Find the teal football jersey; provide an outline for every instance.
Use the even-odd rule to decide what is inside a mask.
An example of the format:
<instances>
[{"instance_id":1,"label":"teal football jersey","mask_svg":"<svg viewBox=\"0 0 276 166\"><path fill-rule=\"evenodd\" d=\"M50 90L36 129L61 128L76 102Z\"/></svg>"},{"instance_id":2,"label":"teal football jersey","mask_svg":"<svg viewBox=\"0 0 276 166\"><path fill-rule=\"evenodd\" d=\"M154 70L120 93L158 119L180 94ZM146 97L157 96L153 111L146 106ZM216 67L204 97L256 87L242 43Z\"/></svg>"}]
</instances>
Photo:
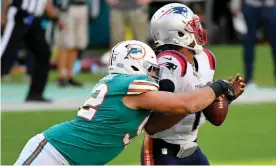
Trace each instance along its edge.
<instances>
[{"instance_id":1,"label":"teal football jersey","mask_svg":"<svg viewBox=\"0 0 276 166\"><path fill-rule=\"evenodd\" d=\"M132 75L112 74L101 79L91 92L89 97L82 107L80 109L77 116L72 120L64 123L58 124L50 128L43 132L46 139L67 159L70 164L93 165L103 165L115 158L125 147L130 141L140 134L148 118L150 111L144 110L134 110L124 105L123 100L123 96L139 94L149 91L158 91L158 85L152 79L145 75Z\"/></svg>"}]
</instances>

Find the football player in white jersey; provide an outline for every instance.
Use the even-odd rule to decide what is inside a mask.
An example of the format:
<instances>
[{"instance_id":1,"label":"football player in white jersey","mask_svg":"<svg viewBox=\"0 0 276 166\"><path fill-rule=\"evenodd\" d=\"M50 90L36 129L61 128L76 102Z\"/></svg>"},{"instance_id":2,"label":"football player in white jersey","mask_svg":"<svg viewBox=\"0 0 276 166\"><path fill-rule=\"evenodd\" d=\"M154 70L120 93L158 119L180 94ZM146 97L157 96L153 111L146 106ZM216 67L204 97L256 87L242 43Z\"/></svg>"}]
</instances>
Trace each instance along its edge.
<instances>
[{"instance_id":1,"label":"football player in white jersey","mask_svg":"<svg viewBox=\"0 0 276 166\"><path fill-rule=\"evenodd\" d=\"M216 60L214 55L210 50L203 48L207 41L207 31L202 26L199 17L193 13L193 11L185 5L177 3L171 3L160 8L153 16L151 20L151 33L157 45L156 51L158 55L158 63L160 67L160 90L178 93L185 92L205 86L213 81L216 65ZM197 141L198 128L203 125L206 120L202 112L197 113L184 116L175 116L166 114L152 113L146 125L145 129L149 136L145 136L141 154L141 161L142 165L209 165L208 160L198 146ZM244 88L244 79L237 74L234 84L241 84ZM236 98L243 93L243 89L241 92L236 91ZM227 99L231 102L234 99Z\"/></svg>"}]
</instances>

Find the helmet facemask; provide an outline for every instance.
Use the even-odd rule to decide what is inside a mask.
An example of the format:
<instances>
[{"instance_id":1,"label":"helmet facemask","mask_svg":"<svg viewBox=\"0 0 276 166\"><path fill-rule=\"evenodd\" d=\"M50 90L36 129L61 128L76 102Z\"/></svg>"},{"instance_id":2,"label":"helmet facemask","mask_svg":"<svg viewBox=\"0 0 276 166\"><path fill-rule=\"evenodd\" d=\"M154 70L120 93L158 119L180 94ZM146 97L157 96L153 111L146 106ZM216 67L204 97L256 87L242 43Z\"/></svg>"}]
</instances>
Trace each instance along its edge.
<instances>
[{"instance_id":1,"label":"helmet facemask","mask_svg":"<svg viewBox=\"0 0 276 166\"><path fill-rule=\"evenodd\" d=\"M179 30L174 34L178 36L174 38L173 39L173 40L176 44L177 45L193 50L196 54L202 52L203 48L202 46L206 45L207 43L207 32L202 26L199 17L196 15L195 14L191 21L185 22L183 19L182 21L185 25L184 29L183 30Z\"/></svg>"},{"instance_id":2,"label":"helmet facemask","mask_svg":"<svg viewBox=\"0 0 276 166\"><path fill-rule=\"evenodd\" d=\"M190 33L194 34L196 44L201 45L206 45L208 41L207 32L202 26L201 22L198 16L196 15L195 15L192 20L190 20L187 24L185 28L185 31Z\"/></svg>"},{"instance_id":3,"label":"helmet facemask","mask_svg":"<svg viewBox=\"0 0 276 166\"><path fill-rule=\"evenodd\" d=\"M143 64L143 66L147 71L147 75L151 77L153 79L158 83L159 81L159 73L160 69L158 65L153 64L147 61L146 60Z\"/></svg>"}]
</instances>

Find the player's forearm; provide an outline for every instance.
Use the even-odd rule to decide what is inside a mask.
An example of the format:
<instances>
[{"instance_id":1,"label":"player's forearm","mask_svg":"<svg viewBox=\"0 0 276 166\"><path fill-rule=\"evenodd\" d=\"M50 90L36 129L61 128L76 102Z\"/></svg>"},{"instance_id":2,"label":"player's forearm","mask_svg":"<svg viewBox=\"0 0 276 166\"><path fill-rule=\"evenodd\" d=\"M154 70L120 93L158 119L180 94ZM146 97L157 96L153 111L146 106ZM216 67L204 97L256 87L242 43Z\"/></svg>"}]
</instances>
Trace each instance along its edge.
<instances>
[{"instance_id":1,"label":"player's forearm","mask_svg":"<svg viewBox=\"0 0 276 166\"><path fill-rule=\"evenodd\" d=\"M154 112L151 115L145 127L146 132L151 135L152 135L161 131L168 129L176 124L184 118L187 114L192 113L198 112L202 110L212 103L215 100L216 96L213 89L209 87L205 87L203 88L185 93L178 94L178 98L181 99L180 102L179 107L176 109L171 111L171 113L178 113L183 115L170 115L162 113Z\"/></svg>"},{"instance_id":2,"label":"player's forearm","mask_svg":"<svg viewBox=\"0 0 276 166\"><path fill-rule=\"evenodd\" d=\"M185 93L178 94L180 99L182 99L182 104L185 105L186 111L188 111L188 113L193 113L198 112L202 110L212 103L215 100L216 96L213 89L209 87L205 87L200 89ZM181 107L178 107L179 111L181 112Z\"/></svg>"},{"instance_id":3,"label":"player's forearm","mask_svg":"<svg viewBox=\"0 0 276 166\"><path fill-rule=\"evenodd\" d=\"M170 128L176 124L184 118L185 118L186 115L170 115L153 112L154 113L151 113L150 117L145 126L145 131L150 135L152 135Z\"/></svg>"},{"instance_id":4,"label":"player's forearm","mask_svg":"<svg viewBox=\"0 0 276 166\"><path fill-rule=\"evenodd\" d=\"M132 100L133 107L135 108L147 110L151 110L154 112L164 112L174 114L185 115L193 113L198 112L205 108L214 101L216 97L220 96L222 94L228 95L230 97L234 95L232 84L223 80L218 80L212 84L208 87L206 87L196 90L191 91L184 93L177 93L179 94L169 92L157 91L151 91L138 96L130 97L128 101L130 102ZM127 103L127 100L123 101Z\"/></svg>"},{"instance_id":5,"label":"player's forearm","mask_svg":"<svg viewBox=\"0 0 276 166\"><path fill-rule=\"evenodd\" d=\"M135 96L134 97L128 96L125 98L132 98L132 102L136 105L138 105L134 107L146 110L151 110L154 112L160 112L180 115L185 116L188 114L197 112L206 107L215 100L215 96L214 92L210 87L206 87L201 89L183 93L175 93L160 91L153 91L145 93L141 95Z\"/></svg>"},{"instance_id":6,"label":"player's forearm","mask_svg":"<svg viewBox=\"0 0 276 166\"><path fill-rule=\"evenodd\" d=\"M150 117L146 125L145 124L145 129L148 134L152 135L170 128L176 124L184 118L189 113L194 113L202 110L212 103L215 99L215 94L213 90L209 87L205 87L198 90L193 91L181 94L178 94L178 98L183 99L181 101L183 105L182 107L180 103L180 107L176 111L180 113L183 112L187 112L187 114L183 115L170 115L162 113L159 113L153 112Z\"/></svg>"}]
</instances>

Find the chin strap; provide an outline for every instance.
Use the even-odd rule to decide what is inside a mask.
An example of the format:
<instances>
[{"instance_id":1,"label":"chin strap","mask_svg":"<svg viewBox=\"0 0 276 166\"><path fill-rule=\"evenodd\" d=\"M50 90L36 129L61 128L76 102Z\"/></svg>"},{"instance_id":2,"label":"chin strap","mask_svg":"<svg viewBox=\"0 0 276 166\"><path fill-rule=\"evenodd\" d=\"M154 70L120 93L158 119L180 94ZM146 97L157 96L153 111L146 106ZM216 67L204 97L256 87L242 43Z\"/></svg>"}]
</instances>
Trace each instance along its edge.
<instances>
[{"instance_id":1,"label":"chin strap","mask_svg":"<svg viewBox=\"0 0 276 166\"><path fill-rule=\"evenodd\" d=\"M190 47L186 45L185 45L181 42L178 40L174 38L173 41L177 44L181 46L195 51L196 54L200 54L203 50L203 49L202 45L195 44L195 46L194 47Z\"/></svg>"},{"instance_id":2,"label":"chin strap","mask_svg":"<svg viewBox=\"0 0 276 166\"><path fill-rule=\"evenodd\" d=\"M203 47L200 45L198 45L196 44L193 49L197 55L198 54L199 54L203 51Z\"/></svg>"}]
</instances>

